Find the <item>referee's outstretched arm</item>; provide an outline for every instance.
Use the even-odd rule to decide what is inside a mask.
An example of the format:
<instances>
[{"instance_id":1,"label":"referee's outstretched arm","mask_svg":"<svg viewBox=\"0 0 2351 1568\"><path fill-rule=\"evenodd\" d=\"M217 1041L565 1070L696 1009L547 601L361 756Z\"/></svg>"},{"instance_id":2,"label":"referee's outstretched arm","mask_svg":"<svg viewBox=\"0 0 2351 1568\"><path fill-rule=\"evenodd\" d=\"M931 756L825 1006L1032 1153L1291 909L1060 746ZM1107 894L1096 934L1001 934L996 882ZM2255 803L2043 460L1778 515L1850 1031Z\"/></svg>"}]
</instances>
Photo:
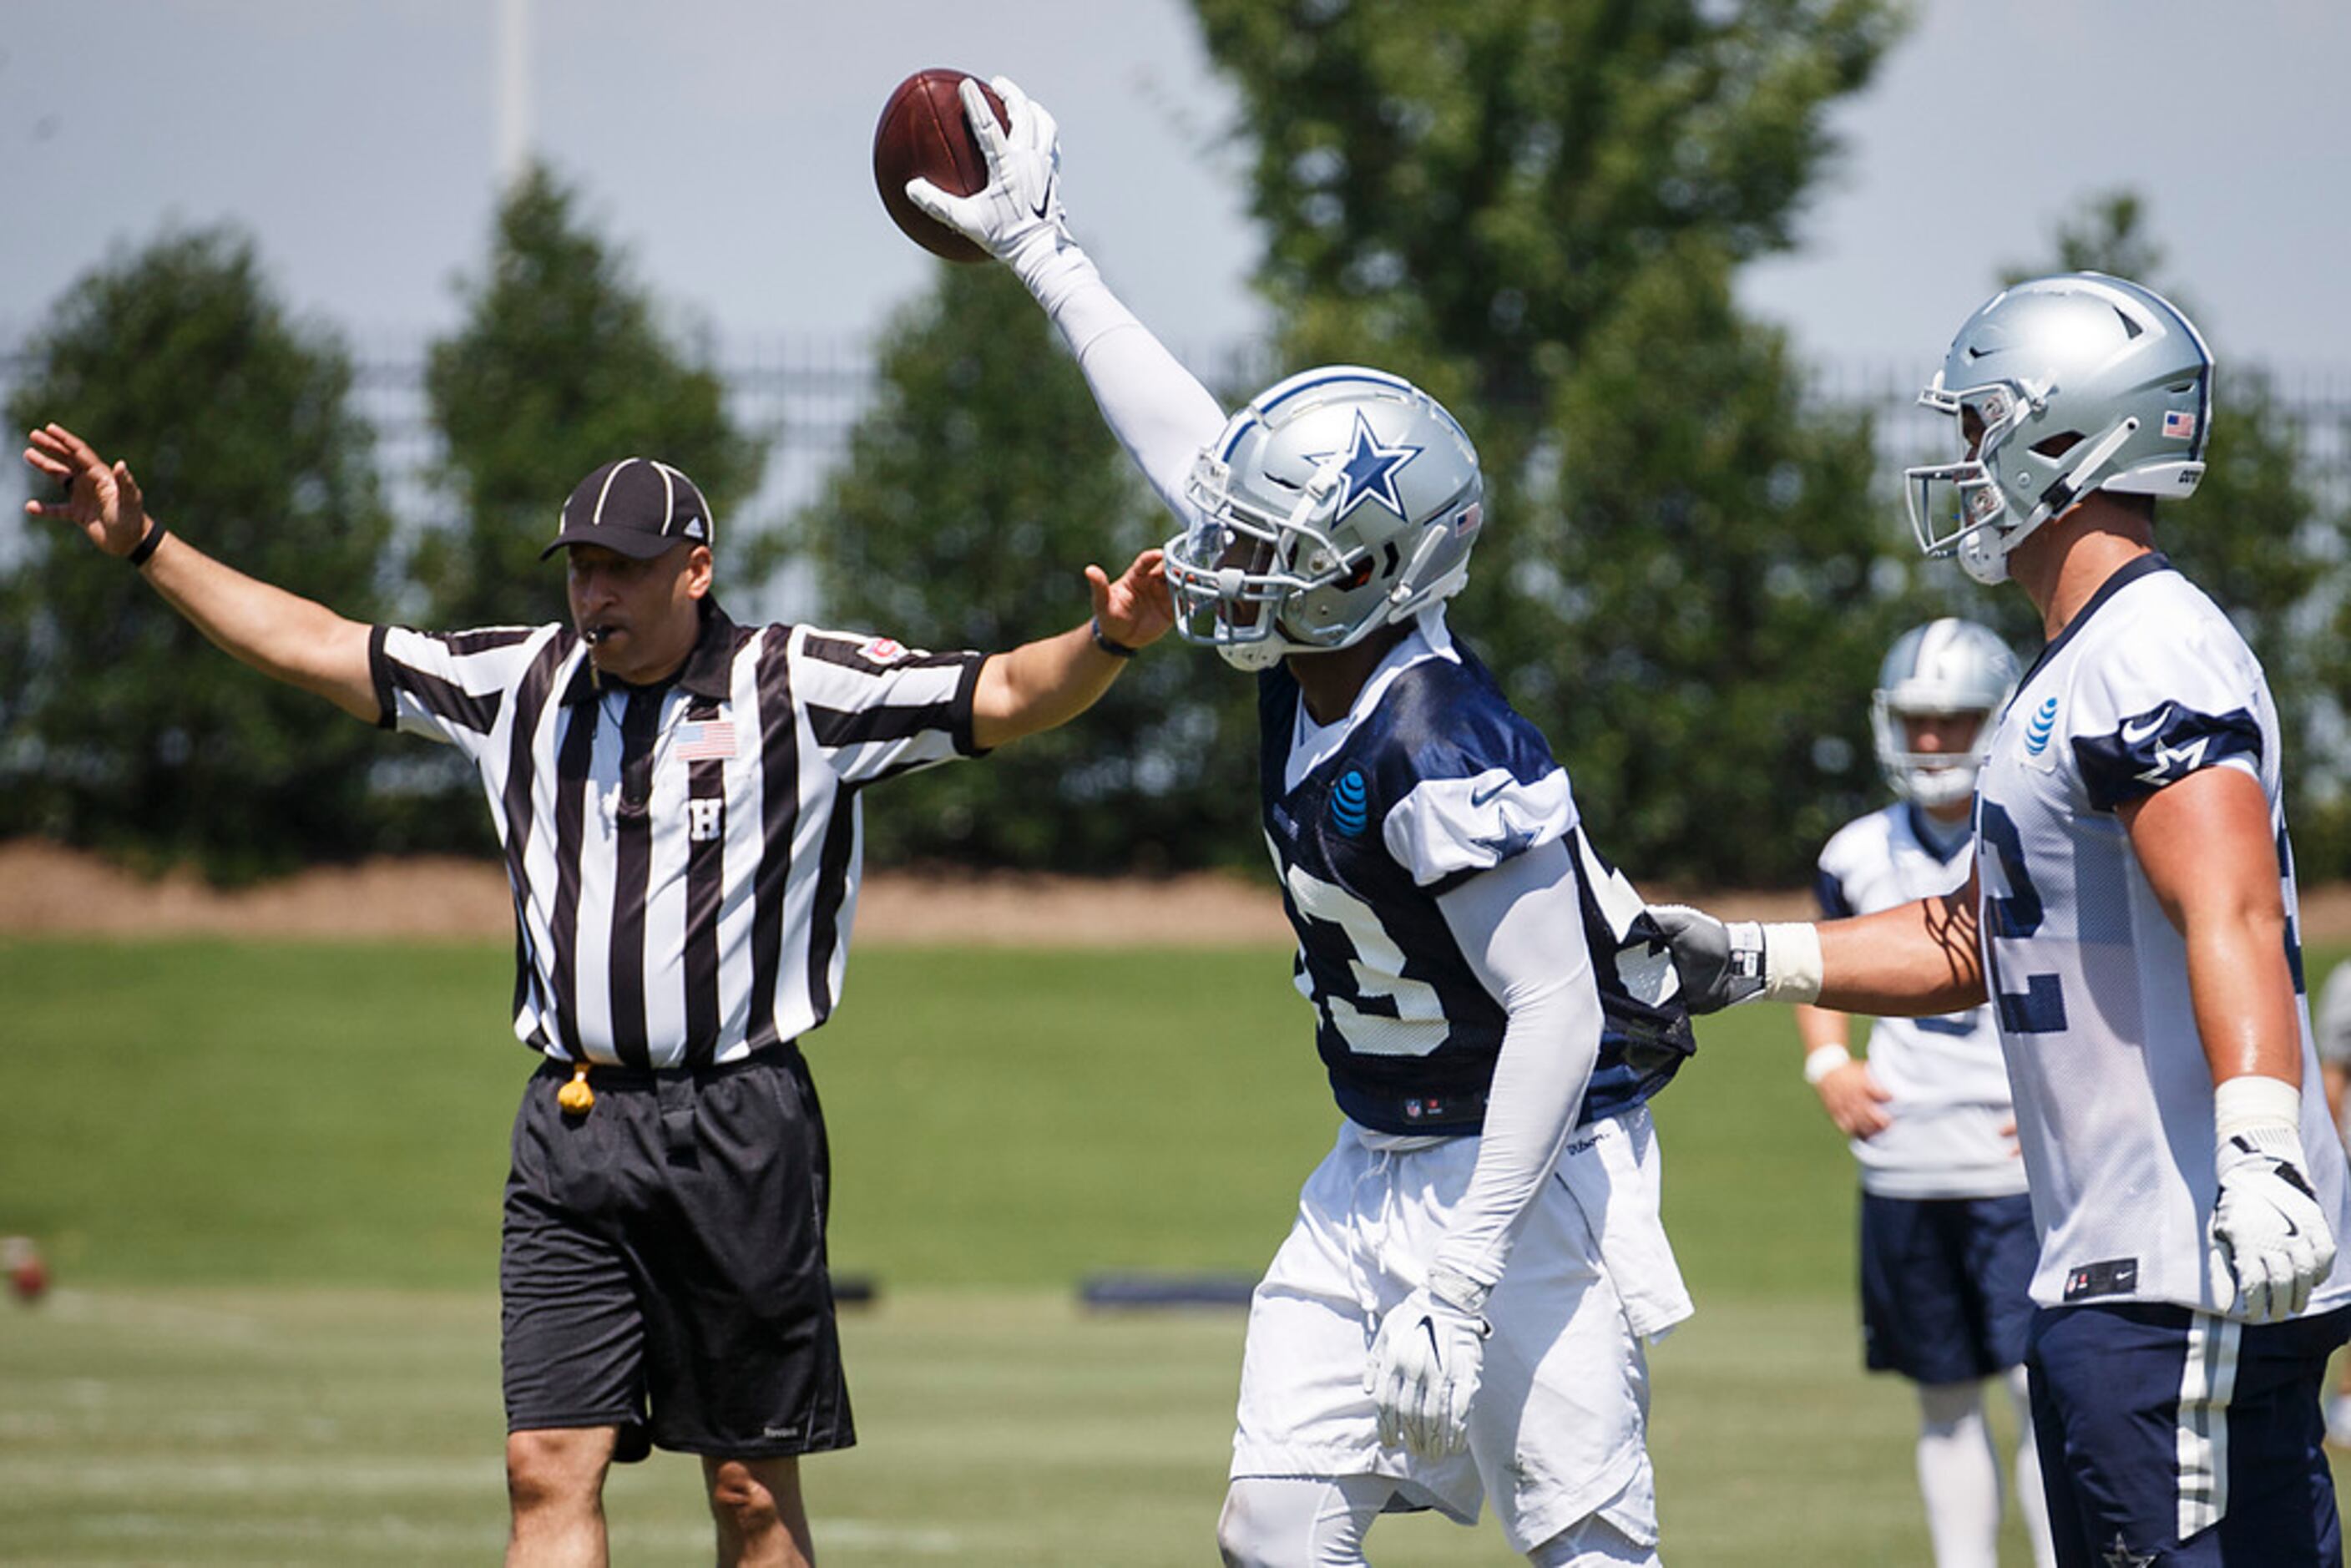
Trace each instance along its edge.
<instances>
[{"instance_id":1,"label":"referee's outstretched arm","mask_svg":"<svg viewBox=\"0 0 2351 1568\"><path fill-rule=\"evenodd\" d=\"M381 716L369 660L370 629L318 603L239 573L167 533L147 516L140 488L126 462L107 463L81 437L52 423L29 434L26 464L67 488L65 501L27 500L28 515L68 520L105 553L131 560L169 603L217 646L268 675L315 693L371 725Z\"/></svg>"},{"instance_id":2,"label":"referee's outstretched arm","mask_svg":"<svg viewBox=\"0 0 2351 1568\"><path fill-rule=\"evenodd\" d=\"M1092 623L988 657L982 665L973 700L973 742L983 750L1066 723L1100 699L1134 653L1166 633L1173 626L1172 601L1161 570L1162 551L1155 548L1143 551L1114 581L1096 564L1085 568L1094 606Z\"/></svg>"}]
</instances>

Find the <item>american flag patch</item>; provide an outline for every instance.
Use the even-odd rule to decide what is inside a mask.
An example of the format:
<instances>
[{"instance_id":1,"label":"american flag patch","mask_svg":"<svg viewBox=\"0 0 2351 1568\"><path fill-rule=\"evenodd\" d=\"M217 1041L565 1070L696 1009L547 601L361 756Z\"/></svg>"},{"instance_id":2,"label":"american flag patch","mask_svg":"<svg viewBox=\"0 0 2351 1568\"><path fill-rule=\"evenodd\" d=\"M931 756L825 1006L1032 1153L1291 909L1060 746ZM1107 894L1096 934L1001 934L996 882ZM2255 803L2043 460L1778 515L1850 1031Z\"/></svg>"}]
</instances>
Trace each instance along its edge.
<instances>
[{"instance_id":1,"label":"american flag patch","mask_svg":"<svg viewBox=\"0 0 2351 1568\"><path fill-rule=\"evenodd\" d=\"M1454 531L1457 537L1465 537L1477 531L1482 523L1482 506L1478 503L1473 503L1458 515L1454 523Z\"/></svg>"},{"instance_id":2,"label":"american flag patch","mask_svg":"<svg viewBox=\"0 0 2351 1568\"><path fill-rule=\"evenodd\" d=\"M682 724L675 732L674 756L681 761L731 759L737 755L737 739L735 727L731 721L721 720Z\"/></svg>"},{"instance_id":3,"label":"american flag patch","mask_svg":"<svg viewBox=\"0 0 2351 1568\"><path fill-rule=\"evenodd\" d=\"M2166 438L2189 439L2195 435L2198 420L2195 413L2179 411L2167 411L2162 418L2161 434Z\"/></svg>"}]
</instances>

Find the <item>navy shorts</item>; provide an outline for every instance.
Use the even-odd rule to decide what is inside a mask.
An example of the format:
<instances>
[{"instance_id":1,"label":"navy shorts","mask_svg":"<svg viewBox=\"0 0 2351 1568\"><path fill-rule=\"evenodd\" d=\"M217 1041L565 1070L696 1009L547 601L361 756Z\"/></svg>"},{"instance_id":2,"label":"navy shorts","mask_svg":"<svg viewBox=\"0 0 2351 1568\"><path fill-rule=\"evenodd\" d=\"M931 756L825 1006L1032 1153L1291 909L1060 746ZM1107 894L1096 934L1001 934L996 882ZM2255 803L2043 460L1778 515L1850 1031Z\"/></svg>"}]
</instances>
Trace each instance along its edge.
<instances>
[{"instance_id":1,"label":"navy shorts","mask_svg":"<svg viewBox=\"0 0 2351 1568\"><path fill-rule=\"evenodd\" d=\"M2028 1360L2034 1432L2060 1568L2102 1568L2114 1563L2161 1568L2336 1568L2344 1559L2319 1402L2329 1354L2351 1334L2351 1308L2283 1323L2251 1326L2168 1304L2117 1303L2042 1309L2035 1315Z\"/></svg>"},{"instance_id":2,"label":"navy shorts","mask_svg":"<svg viewBox=\"0 0 2351 1568\"><path fill-rule=\"evenodd\" d=\"M2039 1251L2027 1196L1985 1198L1907 1199L1864 1193L1860 1216L1860 1267L1865 1362L1871 1371L1892 1371L1928 1385L1975 1382L2022 1363L2032 1310L2028 1291Z\"/></svg>"},{"instance_id":3,"label":"navy shorts","mask_svg":"<svg viewBox=\"0 0 2351 1568\"><path fill-rule=\"evenodd\" d=\"M788 1044L724 1066L662 1071L597 1066L590 1075L596 1103L582 1116L563 1113L555 1098L570 1070L550 1061L529 1080L515 1123L501 1254L502 1354L508 1430L619 1427L619 1459L643 1458L648 1446L722 1458L768 1458L846 1448L854 1442L825 1257L828 1156L820 1110L799 1050Z\"/></svg>"}]
</instances>

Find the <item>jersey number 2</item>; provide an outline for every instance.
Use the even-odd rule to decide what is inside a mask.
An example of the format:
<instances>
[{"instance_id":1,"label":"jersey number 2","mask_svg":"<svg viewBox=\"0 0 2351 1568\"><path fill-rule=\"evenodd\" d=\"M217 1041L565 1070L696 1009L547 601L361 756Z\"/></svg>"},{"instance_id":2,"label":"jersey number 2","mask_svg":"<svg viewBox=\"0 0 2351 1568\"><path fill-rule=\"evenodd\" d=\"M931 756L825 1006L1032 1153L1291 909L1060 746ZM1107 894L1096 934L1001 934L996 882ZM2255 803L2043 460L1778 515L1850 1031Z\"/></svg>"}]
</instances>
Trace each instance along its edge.
<instances>
[{"instance_id":1,"label":"jersey number 2","mask_svg":"<svg viewBox=\"0 0 2351 1568\"><path fill-rule=\"evenodd\" d=\"M1998 938L2029 936L2038 930L2044 915L2042 900L2031 882L2019 831L2003 807L1985 800L1980 807L1980 840L1993 851L2007 894L1985 899L1988 928L1986 935L1987 984L2001 1029L2013 1035L2058 1032L2067 1029L2067 1017L2060 977L2053 973L2026 975L2022 992L2002 990L1996 956Z\"/></svg>"}]
</instances>

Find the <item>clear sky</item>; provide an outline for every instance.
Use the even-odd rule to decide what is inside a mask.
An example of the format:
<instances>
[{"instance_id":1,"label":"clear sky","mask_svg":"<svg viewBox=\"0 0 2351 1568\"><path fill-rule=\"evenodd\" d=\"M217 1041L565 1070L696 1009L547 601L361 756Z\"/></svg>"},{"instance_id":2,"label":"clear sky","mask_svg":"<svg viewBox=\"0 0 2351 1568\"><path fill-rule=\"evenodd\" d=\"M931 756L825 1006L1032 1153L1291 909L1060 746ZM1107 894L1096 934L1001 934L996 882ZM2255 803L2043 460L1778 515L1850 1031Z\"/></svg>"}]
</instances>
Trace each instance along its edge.
<instances>
[{"instance_id":1,"label":"clear sky","mask_svg":"<svg viewBox=\"0 0 2351 1568\"><path fill-rule=\"evenodd\" d=\"M883 0L817 5L772 0L529 0L527 95L500 94L501 0L0 0L0 181L9 218L0 246L0 339L26 326L77 274L172 219L247 225L287 298L362 336L438 331L456 319L452 280L483 256L498 171L502 99L526 105L532 144L582 189L590 215L682 319L732 335L793 331L858 338L921 286L929 261L895 234L873 197L869 162L872 122L891 86L910 68L939 63L1010 71L1063 121L1069 198L1078 231L1140 313L1179 343L1213 343L1248 333L1260 318L1245 283L1255 256L1230 95L1214 82L1180 0ZM2351 364L2351 180L2350 7L2320 0L2255 0L2224 8L2181 0L1923 0L1920 26L1835 121L1849 148L1806 217L1804 252L1752 268L1743 294L1817 356L1927 367L2004 264L2045 256L2053 225L2087 194L2126 183L2139 190L2220 356L2337 371Z\"/></svg>"}]
</instances>

